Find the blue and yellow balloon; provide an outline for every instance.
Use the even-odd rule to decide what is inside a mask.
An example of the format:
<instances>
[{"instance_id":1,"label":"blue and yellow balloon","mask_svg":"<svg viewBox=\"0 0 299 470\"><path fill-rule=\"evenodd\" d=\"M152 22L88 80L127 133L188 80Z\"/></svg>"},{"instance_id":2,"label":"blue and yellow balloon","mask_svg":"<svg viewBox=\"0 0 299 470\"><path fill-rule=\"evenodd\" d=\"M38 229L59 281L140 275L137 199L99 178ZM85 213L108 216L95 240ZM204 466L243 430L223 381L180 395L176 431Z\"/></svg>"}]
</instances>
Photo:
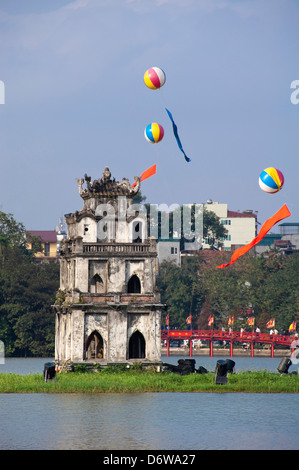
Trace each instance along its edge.
<instances>
[{"instance_id":1,"label":"blue and yellow balloon","mask_svg":"<svg viewBox=\"0 0 299 470\"><path fill-rule=\"evenodd\" d=\"M275 168L271 167L264 169L261 173L259 179L259 185L261 189L265 192L270 193L275 193L281 190L283 186L284 182L284 177L281 171Z\"/></svg>"},{"instance_id":2,"label":"blue and yellow balloon","mask_svg":"<svg viewBox=\"0 0 299 470\"><path fill-rule=\"evenodd\" d=\"M164 135L164 130L162 126L160 124L156 123L151 123L145 128L144 133L146 140L151 143L157 143L161 141L163 139Z\"/></svg>"}]
</instances>

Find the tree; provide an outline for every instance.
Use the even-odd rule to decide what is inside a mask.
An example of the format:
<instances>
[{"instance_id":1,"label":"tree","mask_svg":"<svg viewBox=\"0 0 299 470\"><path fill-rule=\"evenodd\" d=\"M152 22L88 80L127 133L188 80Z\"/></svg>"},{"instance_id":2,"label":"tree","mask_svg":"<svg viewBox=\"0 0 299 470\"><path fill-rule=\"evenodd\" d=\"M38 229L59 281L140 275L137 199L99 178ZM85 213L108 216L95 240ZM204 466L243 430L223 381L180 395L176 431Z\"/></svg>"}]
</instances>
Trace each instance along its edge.
<instances>
[{"instance_id":1,"label":"tree","mask_svg":"<svg viewBox=\"0 0 299 470\"><path fill-rule=\"evenodd\" d=\"M39 236L34 236L29 233L31 232L26 232L26 236L27 242L29 242L31 245L31 250L30 250L32 254L39 253L44 251L42 238Z\"/></svg>"},{"instance_id":2,"label":"tree","mask_svg":"<svg viewBox=\"0 0 299 470\"><path fill-rule=\"evenodd\" d=\"M287 330L290 323L298 317L299 291L297 275L299 268L299 257L297 253L287 257L283 257L276 252L268 258L254 257L248 254L239 259L236 263L224 269L215 268L220 262L220 258L216 259L208 265L200 265L200 276L215 317L215 327L227 326L228 315L234 315L235 319L234 327L247 326L247 317L254 316L256 325L266 332L266 320L275 317L277 328Z\"/></svg>"},{"instance_id":3,"label":"tree","mask_svg":"<svg viewBox=\"0 0 299 470\"><path fill-rule=\"evenodd\" d=\"M299 254L295 253L289 256L283 257L276 252L272 252L267 258L260 257L259 261L263 276L260 283L257 287L258 303L257 309L258 315L263 315L266 319L275 318L276 322L276 327L280 330L288 331L290 323L299 319L299 287L298 283L299 261Z\"/></svg>"},{"instance_id":4,"label":"tree","mask_svg":"<svg viewBox=\"0 0 299 470\"><path fill-rule=\"evenodd\" d=\"M0 212L0 247L16 247L25 248L26 244L25 228L23 224L16 222L12 214L7 214L3 212Z\"/></svg>"},{"instance_id":5,"label":"tree","mask_svg":"<svg viewBox=\"0 0 299 470\"><path fill-rule=\"evenodd\" d=\"M30 356L36 355L47 356L54 353L55 319L51 309L59 283L59 264L41 264L36 262L32 252L26 250L25 230L23 225L16 222L11 214L1 213L0 220L1 247L0 256L0 339L5 344L5 355Z\"/></svg>"},{"instance_id":6,"label":"tree","mask_svg":"<svg viewBox=\"0 0 299 470\"><path fill-rule=\"evenodd\" d=\"M157 280L157 285L161 292L162 302L167 304L170 321L170 326L180 328L186 328L186 319L191 313L194 323L200 311L204 299L204 295L201 283L198 274L198 268L199 258L193 257L187 257L181 267L179 267L173 263L164 261L161 265L161 274Z\"/></svg>"},{"instance_id":7,"label":"tree","mask_svg":"<svg viewBox=\"0 0 299 470\"><path fill-rule=\"evenodd\" d=\"M203 217L203 237L208 240L208 244L209 244L211 248L216 245L219 247L223 245L222 241L227 233L227 231L223 224L220 223L220 219L215 213L204 208Z\"/></svg>"},{"instance_id":8,"label":"tree","mask_svg":"<svg viewBox=\"0 0 299 470\"><path fill-rule=\"evenodd\" d=\"M213 311L208 297L206 297L201 309L201 310L196 323L197 323L197 329L207 329L208 327L208 320L211 314L212 316L213 312Z\"/></svg>"},{"instance_id":9,"label":"tree","mask_svg":"<svg viewBox=\"0 0 299 470\"><path fill-rule=\"evenodd\" d=\"M206 329L209 315L214 314L214 328L228 327L228 316L234 316L234 329L248 327L247 319L251 316L255 317L255 325L260 327L263 332L267 332L266 323L271 318L276 318L276 329L287 331L292 321L299 321L299 286L298 282L299 262L299 254L295 253L290 256L282 256L276 251L265 256L254 257L250 254L245 255L232 265L224 269L217 269L217 265L227 261L228 253L220 252L208 263L204 262L203 250L197 256L187 257L180 267L168 262L162 263L157 283L160 288L163 303L167 303L170 316L170 327L186 328L186 319L191 312L193 319L193 325L200 329Z\"/></svg>"},{"instance_id":10,"label":"tree","mask_svg":"<svg viewBox=\"0 0 299 470\"><path fill-rule=\"evenodd\" d=\"M146 196L142 195L142 193L140 189L135 195L132 200L133 204L141 204L146 200Z\"/></svg>"}]
</instances>

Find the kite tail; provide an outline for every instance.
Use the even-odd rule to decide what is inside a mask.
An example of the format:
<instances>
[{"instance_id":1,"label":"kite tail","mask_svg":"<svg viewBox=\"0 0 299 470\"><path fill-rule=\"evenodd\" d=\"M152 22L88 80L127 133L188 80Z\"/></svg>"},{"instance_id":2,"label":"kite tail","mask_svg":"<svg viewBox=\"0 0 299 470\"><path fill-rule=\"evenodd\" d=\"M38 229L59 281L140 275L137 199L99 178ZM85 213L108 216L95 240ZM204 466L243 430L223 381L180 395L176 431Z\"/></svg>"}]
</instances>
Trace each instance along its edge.
<instances>
[{"instance_id":1,"label":"kite tail","mask_svg":"<svg viewBox=\"0 0 299 470\"><path fill-rule=\"evenodd\" d=\"M179 148L183 154L187 162L190 162L191 160L185 153L182 146L180 139L178 135L177 127L173 119L171 112L166 108L165 108L170 119L172 123L173 131L175 137Z\"/></svg>"},{"instance_id":2,"label":"kite tail","mask_svg":"<svg viewBox=\"0 0 299 470\"><path fill-rule=\"evenodd\" d=\"M156 164L144 171L140 177L140 181L143 181L148 178L156 174ZM132 187L135 187L137 184L135 181L132 185Z\"/></svg>"},{"instance_id":3,"label":"kite tail","mask_svg":"<svg viewBox=\"0 0 299 470\"><path fill-rule=\"evenodd\" d=\"M291 214L286 204L280 208L274 215L265 222L261 228L259 233L250 243L243 246L237 249L233 254L229 263L216 266L221 269L228 266L232 264L240 257L246 253L254 246L259 243L273 226L280 221L285 218L290 216Z\"/></svg>"}]
</instances>

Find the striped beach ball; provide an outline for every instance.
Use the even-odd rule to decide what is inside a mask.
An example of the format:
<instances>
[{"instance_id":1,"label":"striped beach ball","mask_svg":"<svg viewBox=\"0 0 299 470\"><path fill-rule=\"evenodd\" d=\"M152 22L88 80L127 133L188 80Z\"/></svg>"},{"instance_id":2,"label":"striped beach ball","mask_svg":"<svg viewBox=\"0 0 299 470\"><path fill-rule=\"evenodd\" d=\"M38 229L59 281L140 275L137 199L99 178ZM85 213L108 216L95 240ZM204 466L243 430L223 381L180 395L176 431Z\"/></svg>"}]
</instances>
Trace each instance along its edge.
<instances>
[{"instance_id":1,"label":"striped beach ball","mask_svg":"<svg viewBox=\"0 0 299 470\"><path fill-rule=\"evenodd\" d=\"M271 167L264 169L261 173L259 179L259 185L262 190L268 193L275 193L281 190L284 183L284 177L281 171L275 168Z\"/></svg>"},{"instance_id":2,"label":"striped beach ball","mask_svg":"<svg viewBox=\"0 0 299 470\"><path fill-rule=\"evenodd\" d=\"M161 141L163 139L164 135L164 130L162 126L160 124L156 123L151 123L145 128L144 133L146 139L151 143L157 143Z\"/></svg>"},{"instance_id":3,"label":"striped beach ball","mask_svg":"<svg viewBox=\"0 0 299 470\"><path fill-rule=\"evenodd\" d=\"M152 67L145 72L144 77L144 81L147 87L154 90L157 89L161 88L164 84L166 80L166 76L163 70L157 67Z\"/></svg>"}]
</instances>

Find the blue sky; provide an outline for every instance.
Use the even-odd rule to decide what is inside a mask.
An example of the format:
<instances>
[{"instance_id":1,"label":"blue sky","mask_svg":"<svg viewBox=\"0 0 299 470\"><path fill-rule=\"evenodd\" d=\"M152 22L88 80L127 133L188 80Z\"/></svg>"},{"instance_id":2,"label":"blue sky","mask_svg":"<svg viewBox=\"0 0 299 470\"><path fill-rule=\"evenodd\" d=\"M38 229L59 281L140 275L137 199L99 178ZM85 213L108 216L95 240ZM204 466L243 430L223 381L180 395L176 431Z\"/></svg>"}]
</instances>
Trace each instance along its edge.
<instances>
[{"instance_id":1,"label":"blue sky","mask_svg":"<svg viewBox=\"0 0 299 470\"><path fill-rule=\"evenodd\" d=\"M227 204L230 210L258 210L258 219L261 224L286 203L292 214L286 222L299 222L298 194L299 106L291 103L291 82L299 79L299 3L295 0L102 0L0 0L0 79L5 83L5 104L0 105L1 178L0 195L0 210L12 214L30 230L53 230L64 214L78 210L83 207L75 179L88 174L94 179L101 177L106 165L117 180L127 177L130 181L153 164L157 163L157 174L142 184L142 191L149 203L163 204L205 202L209 199ZM258 184L259 173L270 165L280 169L285 176L285 185L279 193L270 195L261 191ZM160 91L148 90L143 81L144 71L153 66L160 66L166 72L166 83ZM164 127L165 137L159 144L149 144L144 137L144 129L150 122L158 122ZM185 152L193 160L188 164L177 146L165 107L172 111Z\"/></svg>"}]
</instances>

